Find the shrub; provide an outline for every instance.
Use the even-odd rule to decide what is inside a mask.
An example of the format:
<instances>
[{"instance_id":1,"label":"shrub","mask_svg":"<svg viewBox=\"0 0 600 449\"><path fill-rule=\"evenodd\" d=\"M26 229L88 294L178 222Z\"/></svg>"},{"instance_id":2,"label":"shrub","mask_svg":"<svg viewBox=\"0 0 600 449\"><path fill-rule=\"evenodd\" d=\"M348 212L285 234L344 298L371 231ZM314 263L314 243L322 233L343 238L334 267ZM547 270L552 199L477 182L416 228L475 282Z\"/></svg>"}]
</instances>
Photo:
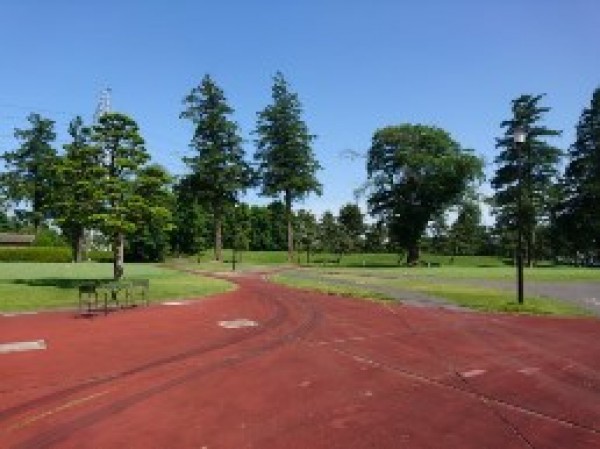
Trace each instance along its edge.
<instances>
[{"instance_id":1,"label":"shrub","mask_svg":"<svg viewBox=\"0 0 600 449\"><path fill-rule=\"evenodd\" d=\"M0 262L72 262L72 257L71 249L67 247L34 247L14 248L0 248ZM113 257L111 252L105 251L91 251L88 255L91 260L97 262L111 262Z\"/></svg>"}]
</instances>

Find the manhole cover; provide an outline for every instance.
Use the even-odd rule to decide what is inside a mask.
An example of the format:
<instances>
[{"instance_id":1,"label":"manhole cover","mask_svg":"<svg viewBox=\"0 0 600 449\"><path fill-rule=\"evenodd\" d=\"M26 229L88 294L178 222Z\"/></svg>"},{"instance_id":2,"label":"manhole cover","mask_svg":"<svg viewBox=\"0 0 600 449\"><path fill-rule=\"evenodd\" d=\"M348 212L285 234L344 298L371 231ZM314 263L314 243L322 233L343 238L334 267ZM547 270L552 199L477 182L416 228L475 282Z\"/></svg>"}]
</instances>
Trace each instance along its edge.
<instances>
[{"instance_id":1,"label":"manhole cover","mask_svg":"<svg viewBox=\"0 0 600 449\"><path fill-rule=\"evenodd\" d=\"M222 327L228 329L234 329L248 327L254 327L259 326L257 322L247 319L234 319L236 320L221 321L217 324Z\"/></svg>"}]
</instances>

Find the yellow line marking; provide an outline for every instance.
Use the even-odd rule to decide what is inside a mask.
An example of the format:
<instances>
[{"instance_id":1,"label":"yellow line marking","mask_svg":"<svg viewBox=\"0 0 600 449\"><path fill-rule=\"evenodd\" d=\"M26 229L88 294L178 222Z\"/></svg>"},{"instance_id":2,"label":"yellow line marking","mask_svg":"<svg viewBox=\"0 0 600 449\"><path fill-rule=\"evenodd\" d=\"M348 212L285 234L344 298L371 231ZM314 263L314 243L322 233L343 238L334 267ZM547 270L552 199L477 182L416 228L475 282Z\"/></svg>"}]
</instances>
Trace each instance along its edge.
<instances>
[{"instance_id":1,"label":"yellow line marking","mask_svg":"<svg viewBox=\"0 0 600 449\"><path fill-rule=\"evenodd\" d=\"M1 433L7 433L25 427L38 421L66 410L101 397L113 391L115 389L110 389L87 396L71 400L59 406L44 412L40 414L29 417L14 424L6 429Z\"/></svg>"}]
</instances>

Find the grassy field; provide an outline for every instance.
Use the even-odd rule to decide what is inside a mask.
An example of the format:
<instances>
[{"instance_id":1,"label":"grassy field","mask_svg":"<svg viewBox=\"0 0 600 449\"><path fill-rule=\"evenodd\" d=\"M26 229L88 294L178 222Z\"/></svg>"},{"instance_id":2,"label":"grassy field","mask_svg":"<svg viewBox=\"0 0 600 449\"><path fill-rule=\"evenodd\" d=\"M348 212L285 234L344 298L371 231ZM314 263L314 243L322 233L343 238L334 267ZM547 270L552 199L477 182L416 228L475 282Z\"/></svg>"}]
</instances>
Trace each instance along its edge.
<instances>
[{"instance_id":1,"label":"grassy field","mask_svg":"<svg viewBox=\"0 0 600 449\"><path fill-rule=\"evenodd\" d=\"M386 298L393 290L420 292L468 308L490 312L507 312L545 315L582 316L590 314L573 303L546 298L531 296L525 298L524 304L520 305L516 302L514 291L509 291L484 285L474 285L468 281L481 281L514 280L515 274L513 268L495 267L491 268L465 267L438 267L433 268L359 269L340 268L310 269L304 271L305 278L300 278L292 271L272 276L273 281L294 287L313 289L318 291L359 297ZM576 277L587 282L600 280L598 271L567 268L538 268L528 270L526 276L540 281L557 282L567 280L571 283ZM382 293L381 288L389 293Z\"/></svg>"},{"instance_id":2,"label":"grassy field","mask_svg":"<svg viewBox=\"0 0 600 449\"><path fill-rule=\"evenodd\" d=\"M77 306L77 287L82 281L91 280L112 279L112 265L95 263L72 264L68 263L0 263L0 311L8 312L71 307ZM149 264L125 264L125 279L145 278L150 280L150 300L195 298L230 290L234 288L232 284L219 280L187 274Z\"/></svg>"},{"instance_id":3,"label":"grassy field","mask_svg":"<svg viewBox=\"0 0 600 449\"><path fill-rule=\"evenodd\" d=\"M513 266L482 267L478 266L440 266L438 267L402 267L394 268L362 269L338 267L327 267L321 271L332 276L336 275L364 280L370 278L380 278L384 279L392 277L396 279L422 278L451 279L457 280L466 279L514 280L517 272ZM600 282L600 270L596 268L578 268L561 266L557 267L545 266L547 267L525 268L524 273L525 279L529 281L558 282L576 282L580 281L593 282Z\"/></svg>"}]
</instances>

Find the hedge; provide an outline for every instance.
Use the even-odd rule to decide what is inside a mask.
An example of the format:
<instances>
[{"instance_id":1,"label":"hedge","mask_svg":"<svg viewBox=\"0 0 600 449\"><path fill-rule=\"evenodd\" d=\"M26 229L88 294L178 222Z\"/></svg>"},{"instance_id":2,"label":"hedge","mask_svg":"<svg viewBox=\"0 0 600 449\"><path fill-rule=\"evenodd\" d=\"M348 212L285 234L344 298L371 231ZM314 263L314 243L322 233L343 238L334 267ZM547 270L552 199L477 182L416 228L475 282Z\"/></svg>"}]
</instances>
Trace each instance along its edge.
<instances>
[{"instance_id":1,"label":"hedge","mask_svg":"<svg viewBox=\"0 0 600 449\"><path fill-rule=\"evenodd\" d=\"M62 247L37 247L11 248L0 248L0 262L72 262L72 254L70 248ZM112 253L103 251L92 251L87 255L92 261L99 262L108 262L112 261Z\"/></svg>"}]
</instances>

